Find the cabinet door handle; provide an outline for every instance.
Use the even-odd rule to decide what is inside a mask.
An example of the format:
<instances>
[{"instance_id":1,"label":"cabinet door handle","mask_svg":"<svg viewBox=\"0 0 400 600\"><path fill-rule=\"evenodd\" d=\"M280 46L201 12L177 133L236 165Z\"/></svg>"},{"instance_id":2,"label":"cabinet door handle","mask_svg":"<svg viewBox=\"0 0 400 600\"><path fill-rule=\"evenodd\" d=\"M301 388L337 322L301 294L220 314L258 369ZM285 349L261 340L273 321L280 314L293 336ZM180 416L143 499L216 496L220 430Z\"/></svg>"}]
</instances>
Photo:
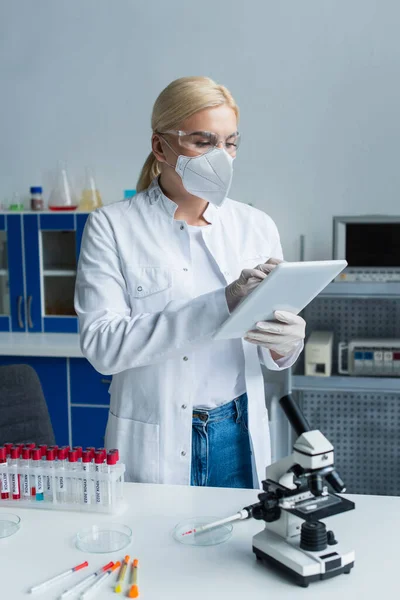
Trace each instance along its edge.
<instances>
[{"instance_id":1,"label":"cabinet door handle","mask_svg":"<svg viewBox=\"0 0 400 600\"><path fill-rule=\"evenodd\" d=\"M102 378L101 381L102 384L111 384L112 380L110 379Z\"/></svg>"},{"instance_id":2,"label":"cabinet door handle","mask_svg":"<svg viewBox=\"0 0 400 600\"><path fill-rule=\"evenodd\" d=\"M29 328L33 328L33 323L32 319L31 312L32 296L30 295L27 300L27 310L28 322L28 326Z\"/></svg>"},{"instance_id":3,"label":"cabinet door handle","mask_svg":"<svg viewBox=\"0 0 400 600\"><path fill-rule=\"evenodd\" d=\"M17 300L17 312L18 324L20 329L24 329L24 324L22 316L22 309L23 297L24 296L20 295Z\"/></svg>"}]
</instances>

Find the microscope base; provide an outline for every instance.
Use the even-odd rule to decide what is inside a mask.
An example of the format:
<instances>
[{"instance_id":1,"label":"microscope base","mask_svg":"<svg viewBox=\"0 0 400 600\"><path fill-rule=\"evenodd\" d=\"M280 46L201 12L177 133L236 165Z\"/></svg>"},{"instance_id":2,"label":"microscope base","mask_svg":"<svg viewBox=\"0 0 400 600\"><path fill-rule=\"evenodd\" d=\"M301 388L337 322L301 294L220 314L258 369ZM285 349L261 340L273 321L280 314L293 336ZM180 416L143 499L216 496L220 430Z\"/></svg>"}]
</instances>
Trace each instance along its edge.
<instances>
[{"instance_id":1,"label":"microscope base","mask_svg":"<svg viewBox=\"0 0 400 600\"><path fill-rule=\"evenodd\" d=\"M320 580L332 578L343 573L349 574L354 564L354 552L341 553L339 545L331 546L320 552L306 552L299 548L299 537L292 542L288 542L272 532L265 530L253 537L253 551L258 559L270 564L289 575L299 586L308 587L309 583Z\"/></svg>"}]
</instances>

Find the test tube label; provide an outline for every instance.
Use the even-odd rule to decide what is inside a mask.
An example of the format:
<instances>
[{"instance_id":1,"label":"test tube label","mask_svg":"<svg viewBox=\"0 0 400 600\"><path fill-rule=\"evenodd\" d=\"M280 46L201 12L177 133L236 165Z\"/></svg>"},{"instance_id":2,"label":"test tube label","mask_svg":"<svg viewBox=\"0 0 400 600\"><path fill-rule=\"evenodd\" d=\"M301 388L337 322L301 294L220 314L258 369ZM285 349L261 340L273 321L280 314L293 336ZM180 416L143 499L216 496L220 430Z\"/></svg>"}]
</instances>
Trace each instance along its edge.
<instances>
[{"instance_id":1,"label":"test tube label","mask_svg":"<svg viewBox=\"0 0 400 600\"><path fill-rule=\"evenodd\" d=\"M59 491L64 492L65 490L65 485L64 476L60 475L59 474L58 481L58 487Z\"/></svg>"},{"instance_id":2,"label":"test tube label","mask_svg":"<svg viewBox=\"0 0 400 600\"><path fill-rule=\"evenodd\" d=\"M36 488L36 495L43 494L43 476L40 474L37 475Z\"/></svg>"},{"instance_id":3,"label":"test tube label","mask_svg":"<svg viewBox=\"0 0 400 600\"><path fill-rule=\"evenodd\" d=\"M24 496L30 496L30 491L29 478L29 473L28 475L27 473L22 475L22 491Z\"/></svg>"},{"instance_id":4,"label":"test tube label","mask_svg":"<svg viewBox=\"0 0 400 600\"><path fill-rule=\"evenodd\" d=\"M9 481L8 474L6 473L2 473L2 478L1 483L2 481L2 487L1 489L2 493L9 493L10 491Z\"/></svg>"},{"instance_id":5,"label":"test tube label","mask_svg":"<svg viewBox=\"0 0 400 600\"><path fill-rule=\"evenodd\" d=\"M89 484L89 480L86 476L83 479L83 498L84 504L90 504ZM82 468L84 472L88 472L89 470L89 463L82 463Z\"/></svg>"},{"instance_id":6,"label":"test tube label","mask_svg":"<svg viewBox=\"0 0 400 600\"><path fill-rule=\"evenodd\" d=\"M12 492L13 496L19 496L20 491L19 490L19 481L18 474L14 473L12 473L11 476L11 482Z\"/></svg>"}]
</instances>

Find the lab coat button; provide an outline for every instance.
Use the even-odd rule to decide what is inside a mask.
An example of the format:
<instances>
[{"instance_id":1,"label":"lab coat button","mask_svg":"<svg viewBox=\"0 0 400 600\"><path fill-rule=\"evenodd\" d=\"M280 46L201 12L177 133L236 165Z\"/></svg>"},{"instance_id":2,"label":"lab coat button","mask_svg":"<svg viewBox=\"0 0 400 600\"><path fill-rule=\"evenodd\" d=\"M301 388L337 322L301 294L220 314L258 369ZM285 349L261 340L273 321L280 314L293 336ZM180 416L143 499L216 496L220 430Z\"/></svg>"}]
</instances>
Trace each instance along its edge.
<instances>
[{"instance_id":1,"label":"lab coat button","mask_svg":"<svg viewBox=\"0 0 400 600\"><path fill-rule=\"evenodd\" d=\"M140 292L143 290L142 286L138 286L140 287L137 287L137 291Z\"/></svg>"},{"instance_id":2,"label":"lab coat button","mask_svg":"<svg viewBox=\"0 0 400 600\"><path fill-rule=\"evenodd\" d=\"M187 272L189 270L187 268L183 268L183 271Z\"/></svg>"},{"instance_id":3,"label":"lab coat button","mask_svg":"<svg viewBox=\"0 0 400 600\"><path fill-rule=\"evenodd\" d=\"M184 226L182 224L180 227L180 230L184 230Z\"/></svg>"},{"instance_id":4,"label":"lab coat button","mask_svg":"<svg viewBox=\"0 0 400 600\"><path fill-rule=\"evenodd\" d=\"M186 451L182 450L181 452L181 456L186 456Z\"/></svg>"},{"instance_id":5,"label":"lab coat button","mask_svg":"<svg viewBox=\"0 0 400 600\"><path fill-rule=\"evenodd\" d=\"M187 405L186 404L182 404L181 408L184 409L188 408L187 407Z\"/></svg>"},{"instance_id":6,"label":"lab coat button","mask_svg":"<svg viewBox=\"0 0 400 600\"><path fill-rule=\"evenodd\" d=\"M184 361L188 361L189 360L187 356L184 356L183 359Z\"/></svg>"}]
</instances>

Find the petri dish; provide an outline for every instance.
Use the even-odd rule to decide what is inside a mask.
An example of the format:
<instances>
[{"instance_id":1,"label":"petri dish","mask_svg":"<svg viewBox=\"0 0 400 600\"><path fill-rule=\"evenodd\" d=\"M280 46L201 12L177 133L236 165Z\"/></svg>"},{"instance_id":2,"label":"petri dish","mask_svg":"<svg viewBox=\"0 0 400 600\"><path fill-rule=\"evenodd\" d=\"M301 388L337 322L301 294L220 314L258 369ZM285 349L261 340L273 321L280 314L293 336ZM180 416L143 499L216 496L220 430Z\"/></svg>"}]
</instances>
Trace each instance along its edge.
<instances>
[{"instance_id":1,"label":"petri dish","mask_svg":"<svg viewBox=\"0 0 400 600\"><path fill-rule=\"evenodd\" d=\"M231 537L233 528L232 524L228 523L217 527L207 531L184 535L185 533L199 528L204 525L214 522L220 519L220 517L203 516L205 517L195 517L189 518L177 524L173 531L173 536L176 541L185 545L198 546L207 546L220 544L225 542Z\"/></svg>"},{"instance_id":2,"label":"petri dish","mask_svg":"<svg viewBox=\"0 0 400 600\"><path fill-rule=\"evenodd\" d=\"M104 553L120 551L131 543L132 535L132 531L127 525L111 523L102 525L93 525L76 533L76 545L81 551L92 553Z\"/></svg>"},{"instance_id":3,"label":"petri dish","mask_svg":"<svg viewBox=\"0 0 400 600\"><path fill-rule=\"evenodd\" d=\"M19 516L11 513L0 513L0 538L8 537L12 535L17 532L20 527L21 520Z\"/></svg>"}]
</instances>

